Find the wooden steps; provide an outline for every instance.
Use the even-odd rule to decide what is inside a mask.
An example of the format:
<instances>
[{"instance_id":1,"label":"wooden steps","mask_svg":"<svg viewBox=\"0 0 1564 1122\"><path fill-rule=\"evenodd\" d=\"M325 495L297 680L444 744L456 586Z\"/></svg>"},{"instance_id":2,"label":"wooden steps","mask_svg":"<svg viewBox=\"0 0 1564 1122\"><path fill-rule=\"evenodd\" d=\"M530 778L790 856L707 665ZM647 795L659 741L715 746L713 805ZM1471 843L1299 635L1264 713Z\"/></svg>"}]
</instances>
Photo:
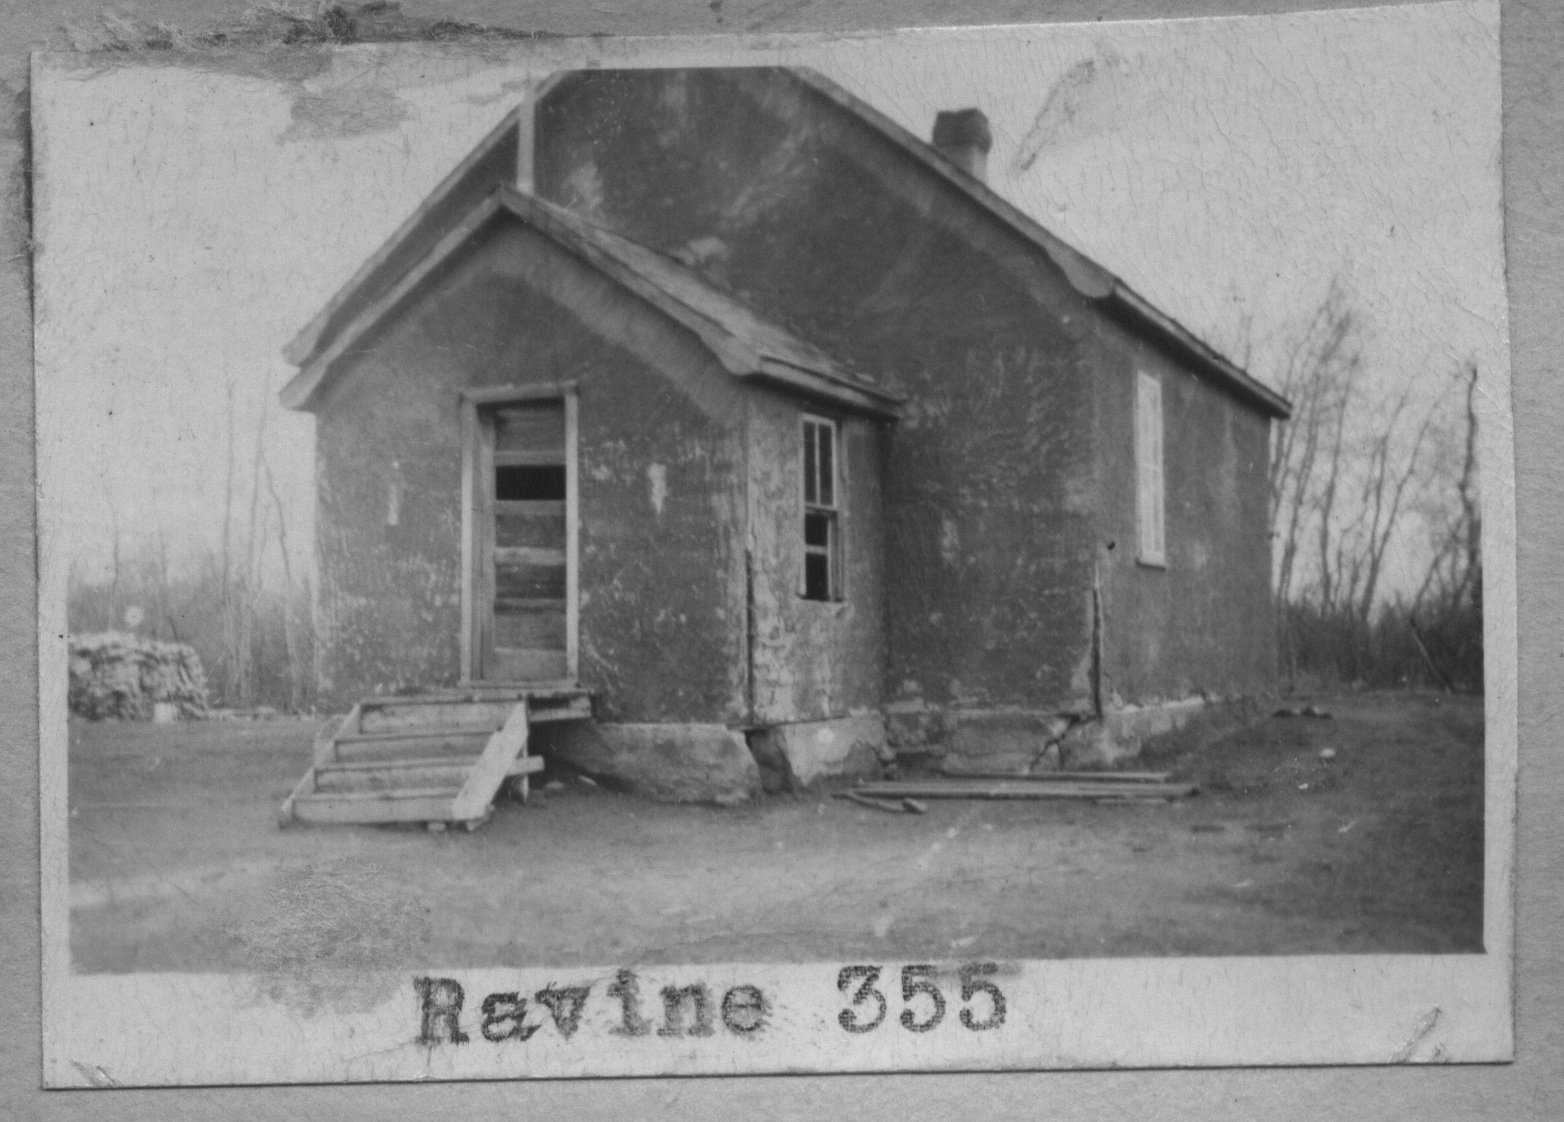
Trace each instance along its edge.
<instances>
[{"instance_id":1,"label":"wooden steps","mask_svg":"<svg viewBox=\"0 0 1564 1122\"><path fill-rule=\"evenodd\" d=\"M530 725L540 722L591 719L591 695L573 686L476 687L414 697L374 698L361 702L339 723L324 725L315 742L314 763L282 805L279 819L284 826L292 822L366 824L421 821L436 829L450 823L473 829L487 819L501 785L513 778L524 802L529 775L542 770L543 759L527 754Z\"/></svg>"}]
</instances>

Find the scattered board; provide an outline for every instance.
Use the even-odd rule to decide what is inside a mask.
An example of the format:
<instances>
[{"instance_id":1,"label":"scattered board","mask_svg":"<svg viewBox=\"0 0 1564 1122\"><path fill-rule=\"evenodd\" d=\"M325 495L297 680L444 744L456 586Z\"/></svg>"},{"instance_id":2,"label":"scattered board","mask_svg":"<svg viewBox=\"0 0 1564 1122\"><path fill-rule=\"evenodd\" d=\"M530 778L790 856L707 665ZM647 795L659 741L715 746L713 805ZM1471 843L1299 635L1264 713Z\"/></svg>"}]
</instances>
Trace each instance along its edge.
<instances>
[{"instance_id":1,"label":"scattered board","mask_svg":"<svg viewBox=\"0 0 1564 1122\"><path fill-rule=\"evenodd\" d=\"M872 782L856 788L854 793L869 799L895 800L906 799L1009 799L1038 800L1059 799L1168 800L1190 797L1199 789L1194 783L1073 781L1037 782L1031 779L977 780L968 778Z\"/></svg>"},{"instance_id":2,"label":"scattered board","mask_svg":"<svg viewBox=\"0 0 1564 1122\"><path fill-rule=\"evenodd\" d=\"M1100 771L1046 771L1033 773L984 772L941 772L942 778L957 780L1058 782L1076 781L1122 783L1168 783L1172 773L1159 771L1124 771L1120 772Z\"/></svg>"}]
</instances>

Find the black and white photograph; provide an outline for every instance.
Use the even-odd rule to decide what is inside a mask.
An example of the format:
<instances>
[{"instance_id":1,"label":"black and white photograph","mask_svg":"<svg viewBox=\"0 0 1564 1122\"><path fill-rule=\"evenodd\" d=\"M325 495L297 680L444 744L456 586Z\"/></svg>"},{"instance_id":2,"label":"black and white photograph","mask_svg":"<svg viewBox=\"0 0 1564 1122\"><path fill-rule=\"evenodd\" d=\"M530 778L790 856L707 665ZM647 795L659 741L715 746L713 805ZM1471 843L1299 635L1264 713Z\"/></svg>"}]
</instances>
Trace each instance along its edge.
<instances>
[{"instance_id":1,"label":"black and white photograph","mask_svg":"<svg viewBox=\"0 0 1564 1122\"><path fill-rule=\"evenodd\" d=\"M124 42L153 31L112 24L95 50L34 57L33 116L45 1076L51 1086L1256 1064L1497 1061L1509 1058L1516 703L1515 538L1496 4L1464 2L1239 18L912 30L858 36L339 43L329 19L404 25L395 6L256 11L253 34L279 46Z\"/></svg>"}]
</instances>

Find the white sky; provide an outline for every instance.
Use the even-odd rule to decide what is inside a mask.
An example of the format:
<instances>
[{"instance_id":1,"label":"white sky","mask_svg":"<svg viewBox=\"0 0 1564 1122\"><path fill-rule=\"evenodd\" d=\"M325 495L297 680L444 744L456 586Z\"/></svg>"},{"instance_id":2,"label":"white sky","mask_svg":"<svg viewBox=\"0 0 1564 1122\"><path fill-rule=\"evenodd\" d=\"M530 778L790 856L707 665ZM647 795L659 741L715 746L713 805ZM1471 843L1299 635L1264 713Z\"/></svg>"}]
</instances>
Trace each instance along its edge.
<instances>
[{"instance_id":1,"label":"white sky","mask_svg":"<svg viewBox=\"0 0 1564 1122\"><path fill-rule=\"evenodd\" d=\"M173 556L215 545L221 533L230 386L237 420L241 514L256 431L264 414L266 456L290 512L289 538L303 561L312 535L312 418L279 408L276 393L293 373L279 350L446 173L521 97L530 79L593 55L607 64L806 64L820 69L917 134L927 136L938 108L982 107L994 127L989 181L998 191L1215 345L1232 353L1252 320L1252 373L1274 383L1287 339L1339 275L1367 323L1366 365L1382 394L1416 380L1426 393L1468 356L1508 385L1500 185L1497 5L1485 2L1211 20L1077 25L837 39L770 38L761 45L665 41L639 49L579 44L353 47L320 64L281 52L269 69L246 59L103 60L85 70L81 56L50 56L35 82L39 430L46 533L68 532L70 554L90 572L107 562L114 507L126 547L162 533Z\"/></svg>"}]
</instances>

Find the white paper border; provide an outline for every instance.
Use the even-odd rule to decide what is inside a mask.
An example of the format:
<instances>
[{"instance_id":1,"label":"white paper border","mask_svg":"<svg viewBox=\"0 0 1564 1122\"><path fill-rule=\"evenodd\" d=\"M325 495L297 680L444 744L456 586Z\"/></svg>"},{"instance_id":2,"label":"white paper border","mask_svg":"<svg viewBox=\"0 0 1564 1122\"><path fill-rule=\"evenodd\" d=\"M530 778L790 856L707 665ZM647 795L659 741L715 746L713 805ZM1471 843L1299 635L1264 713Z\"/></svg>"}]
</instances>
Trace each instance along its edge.
<instances>
[{"instance_id":1,"label":"white paper border","mask_svg":"<svg viewBox=\"0 0 1564 1122\"><path fill-rule=\"evenodd\" d=\"M368 1013L303 1015L262 995L257 981L239 976L165 974L76 976L70 972L65 611L68 557L50 512L62 499L57 455L71 404L54 392L41 336L36 358L39 602L40 811L44 1081L50 1087L754 1073L1504 1061L1513 1057L1513 896L1517 722L1516 542L1513 432L1508 365L1480 370L1478 410L1484 505L1486 781L1483 954L1063 960L1022 962L1005 980L1015 1032L911 1035L890 1024L871 1036L849 1038L834 1021L845 1001L835 987L836 964L645 968L646 983L759 984L777 1003L766 1031L755 1039L682 1042L581 1031L573 1041L552 1041L546 1028L525 1045L418 1046L413 973L458 978L473 996L575 979L595 980L593 1006L602 1029L602 991L615 968L537 971L439 970L386 976L391 997ZM843 36L811 34L544 41L504 48L548 66L603 65L784 64L791 49ZM1005 35L1016 27L882 31L846 38L866 46L888 37ZM33 59L33 95L46 88L54 68L81 68L82 56L40 54ZM1497 53L1498 6L1492 3L1457 4L1493 30ZM1365 9L1299 15L1219 17L1225 19L1352 19ZM48 132L35 125L34 167L48 169ZM45 293L52 262L45 252L36 263L35 292ZM901 961L883 964L889 995ZM35 217L48 184L35 179ZM1495 135L1500 106L1494 65ZM1043 35L1063 24L1028 27Z\"/></svg>"}]
</instances>

